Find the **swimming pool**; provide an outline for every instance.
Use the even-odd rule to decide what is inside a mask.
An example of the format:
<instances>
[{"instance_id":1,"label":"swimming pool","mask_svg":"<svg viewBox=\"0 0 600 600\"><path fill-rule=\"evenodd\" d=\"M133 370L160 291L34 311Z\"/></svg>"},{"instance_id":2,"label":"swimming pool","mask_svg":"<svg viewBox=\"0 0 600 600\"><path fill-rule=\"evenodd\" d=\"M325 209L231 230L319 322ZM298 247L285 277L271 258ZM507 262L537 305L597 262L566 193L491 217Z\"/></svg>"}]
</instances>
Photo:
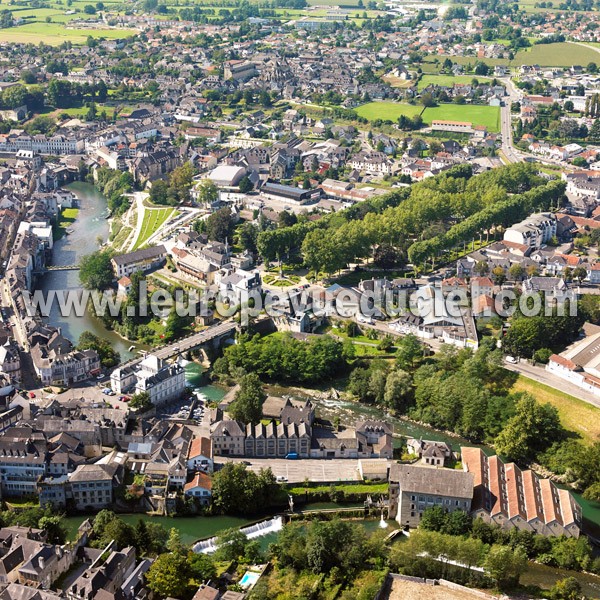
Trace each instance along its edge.
<instances>
[{"instance_id":1,"label":"swimming pool","mask_svg":"<svg viewBox=\"0 0 600 600\"><path fill-rule=\"evenodd\" d=\"M260 577L260 573L253 572L247 571L239 582L240 586L246 589L252 588L256 583Z\"/></svg>"}]
</instances>

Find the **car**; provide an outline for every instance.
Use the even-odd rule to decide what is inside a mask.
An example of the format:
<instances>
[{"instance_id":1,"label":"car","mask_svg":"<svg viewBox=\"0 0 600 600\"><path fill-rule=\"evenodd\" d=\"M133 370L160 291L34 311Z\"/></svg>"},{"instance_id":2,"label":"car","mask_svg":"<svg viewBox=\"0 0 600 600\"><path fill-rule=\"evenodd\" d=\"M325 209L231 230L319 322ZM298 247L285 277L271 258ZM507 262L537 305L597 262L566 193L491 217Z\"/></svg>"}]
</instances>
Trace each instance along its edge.
<instances>
[{"instance_id":1,"label":"car","mask_svg":"<svg viewBox=\"0 0 600 600\"><path fill-rule=\"evenodd\" d=\"M363 315L359 313L357 316L357 322L367 324L373 324L373 319L372 317Z\"/></svg>"},{"instance_id":2,"label":"car","mask_svg":"<svg viewBox=\"0 0 600 600\"><path fill-rule=\"evenodd\" d=\"M289 452L285 457L286 459L291 460L297 460L299 457L297 453L295 452Z\"/></svg>"},{"instance_id":3,"label":"car","mask_svg":"<svg viewBox=\"0 0 600 600\"><path fill-rule=\"evenodd\" d=\"M101 380L105 377L104 376L103 374L99 374L96 378L97 380Z\"/></svg>"},{"instance_id":4,"label":"car","mask_svg":"<svg viewBox=\"0 0 600 600\"><path fill-rule=\"evenodd\" d=\"M241 463L242 464L247 466L251 466L251 462L246 460L242 460Z\"/></svg>"},{"instance_id":5,"label":"car","mask_svg":"<svg viewBox=\"0 0 600 600\"><path fill-rule=\"evenodd\" d=\"M33 392L29 392L28 396L29 396L30 399L32 399L36 398L36 394Z\"/></svg>"},{"instance_id":6,"label":"car","mask_svg":"<svg viewBox=\"0 0 600 600\"><path fill-rule=\"evenodd\" d=\"M277 476L276 481L279 482L287 482L288 480L288 478L284 476Z\"/></svg>"},{"instance_id":7,"label":"car","mask_svg":"<svg viewBox=\"0 0 600 600\"><path fill-rule=\"evenodd\" d=\"M510 355L505 357L506 362L513 364L515 364L518 362L516 358Z\"/></svg>"}]
</instances>

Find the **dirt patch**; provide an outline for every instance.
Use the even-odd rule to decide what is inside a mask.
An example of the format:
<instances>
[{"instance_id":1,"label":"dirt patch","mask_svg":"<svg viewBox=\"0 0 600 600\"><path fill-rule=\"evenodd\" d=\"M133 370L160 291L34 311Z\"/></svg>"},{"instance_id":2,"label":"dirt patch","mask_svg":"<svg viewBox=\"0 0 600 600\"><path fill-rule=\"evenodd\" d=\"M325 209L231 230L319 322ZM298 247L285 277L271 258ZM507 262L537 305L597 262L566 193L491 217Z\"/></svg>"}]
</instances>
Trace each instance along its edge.
<instances>
[{"instance_id":1,"label":"dirt patch","mask_svg":"<svg viewBox=\"0 0 600 600\"><path fill-rule=\"evenodd\" d=\"M482 600L478 595L465 591L454 590L439 586L434 586L412 582L399 580L394 580L391 591L386 600Z\"/></svg>"}]
</instances>

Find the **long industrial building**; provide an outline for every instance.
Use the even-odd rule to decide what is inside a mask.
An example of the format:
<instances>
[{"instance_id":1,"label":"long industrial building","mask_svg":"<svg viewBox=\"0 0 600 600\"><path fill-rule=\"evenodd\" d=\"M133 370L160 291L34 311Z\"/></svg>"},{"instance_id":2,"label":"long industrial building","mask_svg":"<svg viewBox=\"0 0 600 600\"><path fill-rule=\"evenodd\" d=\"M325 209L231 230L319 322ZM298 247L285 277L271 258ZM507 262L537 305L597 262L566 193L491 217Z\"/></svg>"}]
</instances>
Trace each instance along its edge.
<instances>
[{"instance_id":1,"label":"long industrial building","mask_svg":"<svg viewBox=\"0 0 600 600\"><path fill-rule=\"evenodd\" d=\"M461 456L464 469L474 475L474 488L471 515L482 518L487 522L496 523L505 528L516 527L543 535L565 535L571 537L579 537L582 525L582 511L579 505L568 491L560 488L548 479L539 478L532 470L522 470L513 463L505 463L497 456L486 456L480 448L461 447Z\"/></svg>"}]
</instances>

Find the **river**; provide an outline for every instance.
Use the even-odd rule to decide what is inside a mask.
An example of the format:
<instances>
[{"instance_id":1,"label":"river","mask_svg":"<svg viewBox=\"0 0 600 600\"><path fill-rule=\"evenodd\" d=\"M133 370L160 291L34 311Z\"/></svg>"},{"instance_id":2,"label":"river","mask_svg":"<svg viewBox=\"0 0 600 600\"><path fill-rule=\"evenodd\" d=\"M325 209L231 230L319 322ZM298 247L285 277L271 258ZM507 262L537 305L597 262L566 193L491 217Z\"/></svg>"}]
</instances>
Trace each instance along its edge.
<instances>
[{"instance_id":1,"label":"river","mask_svg":"<svg viewBox=\"0 0 600 600\"><path fill-rule=\"evenodd\" d=\"M69 229L70 233L55 242L52 255L52 265L62 266L78 264L83 256L98 249L97 238L107 239L109 234L109 225L107 219L107 200L91 183L75 182L67 186L79 199L80 208L78 216ZM51 308L48 323L61 328L63 334L75 344L82 332L87 330L111 342L112 346L120 353L122 359L128 359L134 355L128 349L132 344L119 336L116 332L107 330L99 319L87 312L80 317L73 314L62 316L58 304L54 302ZM80 289L78 271L49 271L40 279L39 288L45 293L55 290Z\"/></svg>"}]
</instances>

